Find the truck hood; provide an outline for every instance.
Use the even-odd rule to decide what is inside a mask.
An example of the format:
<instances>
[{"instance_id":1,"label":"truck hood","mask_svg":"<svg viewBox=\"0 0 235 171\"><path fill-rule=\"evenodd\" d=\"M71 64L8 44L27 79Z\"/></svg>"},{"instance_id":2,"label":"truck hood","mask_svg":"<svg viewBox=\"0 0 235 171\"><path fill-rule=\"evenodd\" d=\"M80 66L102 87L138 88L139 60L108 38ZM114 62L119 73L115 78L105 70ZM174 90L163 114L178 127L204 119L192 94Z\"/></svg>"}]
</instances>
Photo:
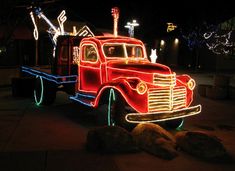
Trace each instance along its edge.
<instances>
[{"instance_id":1,"label":"truck hood","mask_svg":"<svg viewBox=\"0 0 235 171\"><path fill-rule=\"evenodd\" d=\"M109 74L108 74L110 79L114 79L118 77L137 77L144 81L148 82L152 82L153 76L154 73L165 74L170 74L172 73L169 67L166 66L158 63L152 63L147 60L112 60L107 62L107 70Z\"/></svg>"},{"instance_id":2,"label":"truck hood","mask_svg":"<svg viewBox=\"0 0 235 171\"><path fill-rule=\"evenodd\" d=\"M172 74L170 68L164 65L157 63L151 63L147 60L114 60L112 61L108 61L107 64L108 68L113 69L121 70L126 71L126 70L130 71L134 71L145 72L150 74L151 73Z\"/></svg>"}]
</instances>

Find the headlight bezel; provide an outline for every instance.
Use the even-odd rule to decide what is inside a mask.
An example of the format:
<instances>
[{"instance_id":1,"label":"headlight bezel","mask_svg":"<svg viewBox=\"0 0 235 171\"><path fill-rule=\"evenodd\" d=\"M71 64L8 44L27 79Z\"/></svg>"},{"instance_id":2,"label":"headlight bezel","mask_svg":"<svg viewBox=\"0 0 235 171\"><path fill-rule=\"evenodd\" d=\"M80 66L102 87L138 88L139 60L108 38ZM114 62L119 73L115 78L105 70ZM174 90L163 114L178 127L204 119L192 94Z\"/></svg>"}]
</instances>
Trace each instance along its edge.
<instances>
[{"instance_id":1,"label":"headlight bezel","mask_svg":"<svg viewBox=\"0 0 235 171\"><path fill-rule=\"evenodd\" d=\"M190 90L194 90L194 89L196 85L196 84L195 80L191 78L187 83L187 85Z\"/></svg>"},{"instance_id":2,"label":"headlight bezel","mask_svg":"<svg viewBox=\"0 0 235 171\"><path fill-rule=\"evenodd\" d=\"M138 94L142 95L146 93L148 88L146 83L145 83L141 81L141 82L138 83L136 87L136 89L138 93Z\"/></svg>"}]
</instances>

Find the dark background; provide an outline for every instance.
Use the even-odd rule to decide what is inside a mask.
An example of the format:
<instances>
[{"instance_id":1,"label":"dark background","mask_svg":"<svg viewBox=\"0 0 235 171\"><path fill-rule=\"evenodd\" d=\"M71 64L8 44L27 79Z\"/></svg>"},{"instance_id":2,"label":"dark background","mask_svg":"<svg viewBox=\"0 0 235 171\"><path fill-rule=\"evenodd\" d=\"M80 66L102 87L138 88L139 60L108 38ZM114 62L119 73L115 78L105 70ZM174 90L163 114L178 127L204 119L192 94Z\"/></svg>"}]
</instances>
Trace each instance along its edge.
<instances>
[{"instance_id":1,"label":"dark background","mask_svg":"<svg viewBox=\"0 0 235 171\"><path fill-rule=\"evenodd\" d=\"M113 20L111 14L111 8L115 6L119 7L120 11L119 26L119 31L127 32L127 29L123 27L128 21L132 21L132 19L136 19L141 26L135 28L135 36L145 41L151 41L157 37L161 36L166 33L167 22L173 22L178 26L178 30L182 30L185 31L201 25L206 22L208 24L216 24L235 16L235 11L231 0L216 1L210 0L177 0L153 1L155 0L147 1L125 0L95 0L97 1L81 0L72 1L66 0L2 0L0 8L0 24L6 22L9 20L15 19L19 22L24 22L25 20L31 22L28 13L29 12L26 8L33 4L41 6L44 12L51 17L57 17L63 8L66 10L67 19L78 21L83 21L89 23L91 27L108 29L112 29L113 25Z\"/></svg>"}]
</instances>

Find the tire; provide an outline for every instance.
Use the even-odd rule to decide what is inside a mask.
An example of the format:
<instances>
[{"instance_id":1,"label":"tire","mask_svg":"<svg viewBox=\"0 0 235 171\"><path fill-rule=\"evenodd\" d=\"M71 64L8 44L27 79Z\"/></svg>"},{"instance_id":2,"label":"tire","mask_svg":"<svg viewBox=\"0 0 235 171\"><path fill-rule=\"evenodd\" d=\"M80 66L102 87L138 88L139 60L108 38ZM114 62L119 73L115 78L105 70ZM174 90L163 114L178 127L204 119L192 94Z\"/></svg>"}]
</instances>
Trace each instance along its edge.
<instances>
[{"instance_id":1,"label":"tire","mask_svg":"<svg viewBox=\"0 0 235 171\"><path fill-rule=\"evenodd\" d=\"M98 125L104 126L105 125L111 126L115 125L114 116L115 116L116 104L116 95L113 89L108 89L104 94L101 101L103 101L99 105L97 116L97 121Z\"/></svg>"},{"instance_id":2,"label":"tire","mask_svg":"<svg viewBox=\"0 0 235 171\"><path fill-rule=\"evenodd\" d=\"M34 92L34 98L36 105L50 105L55 101L56 95L56 88L55 84L52 83L46 80L39 76L36 76Z\"/></svg>"},{"instance_id":3,"label":"tire","mask_svg":"<svg viewBox=\"0 0 235 171\"><path fill-rule=\"evenodd\" d=\"M124 128L129 131L131 131L136 125L137 124L128 123L125 118L126 114L127 114L126 105L125 101L121 95L121 94L112 89L109 89L108 93L106 96L106 103L101 107L105 110L99 114L98 119L100 123L103 121L103 125L104 125L104 121L107 126L119 126Z\"/></svg>"},{"instance_id":4,"label":"tire","mask_svg":"<svg viewBox=\"0 0 235 171\"><path fill-rule=\"evenodd\" d=\"M183 118L179 118L181 119L176 119L167 121L165 122L165 126L170 129L182 130L181 129L183 128L184 120Z\"/></svg>"}]
</instances>

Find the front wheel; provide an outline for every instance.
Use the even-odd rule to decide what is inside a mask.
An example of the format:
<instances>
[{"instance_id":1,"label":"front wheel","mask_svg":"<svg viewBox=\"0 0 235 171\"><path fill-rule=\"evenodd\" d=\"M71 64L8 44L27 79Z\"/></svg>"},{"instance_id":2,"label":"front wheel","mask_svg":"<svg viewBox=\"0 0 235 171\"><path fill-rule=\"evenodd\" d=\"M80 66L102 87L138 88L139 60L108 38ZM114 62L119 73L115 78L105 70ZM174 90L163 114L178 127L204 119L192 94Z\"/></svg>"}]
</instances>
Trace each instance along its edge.
<instances>
[{"instance_id":1,"label":"front wheel","mask_svg":"<svg viewBox=\"0 0 235 171\"><path fill-rule=\"evenodd\" d=\"M181 129L183 128L184 120L183 118L179 118L179 119L170 120L165 122L166 127L170 129L182 130Z\"/></svg>"},{"instance_id":2,"label":"front wheel","mask_svg":"<svg viewBox=\"0 0 235 171\"><path fill-rule=\"evenodd\" d=\"M130 109L130 108L126 103L124 99L119 92L115 91L114 89L110 89L109 92L107 106L106 113L107 111L107 123L109 126L113 126L114 125L122 127L128 130L132 130L136 125L137 124L130 123L126 121L125 117L128 112Z\"/></svg>"},{"instance_id":3,"label":"front wheel","mask_svg":"<svg viewBox=\"0 0 235 171\"><path fill-rule=\"evenodd\" d=\"M37 106L38 104L38 106L42 104L45 105L49 105L53 103L56 97L56 86L52 83L44 79L40 76L36 76L34 92L34 99Z\"/></svg>"},{"instance_id":4,"label":"front wheel","mask_svg":"<svg viewBox=\"0 0 235 171\"><path fill-rule=\"evenodd\" d=\"M100 112L98 117L101 124L101 122L103 123L102 125L114 126L119 126L124 128L129 131L133 129L136 124L133 124L126 121L125 117L128 111L127 110L127 106L124 99L123 98L120 93L119 93L113 89L109 89L107 92L107 94L105 96L105 103L101 106L102 110L102 112Z\"/></svg>"}]
</instances>

